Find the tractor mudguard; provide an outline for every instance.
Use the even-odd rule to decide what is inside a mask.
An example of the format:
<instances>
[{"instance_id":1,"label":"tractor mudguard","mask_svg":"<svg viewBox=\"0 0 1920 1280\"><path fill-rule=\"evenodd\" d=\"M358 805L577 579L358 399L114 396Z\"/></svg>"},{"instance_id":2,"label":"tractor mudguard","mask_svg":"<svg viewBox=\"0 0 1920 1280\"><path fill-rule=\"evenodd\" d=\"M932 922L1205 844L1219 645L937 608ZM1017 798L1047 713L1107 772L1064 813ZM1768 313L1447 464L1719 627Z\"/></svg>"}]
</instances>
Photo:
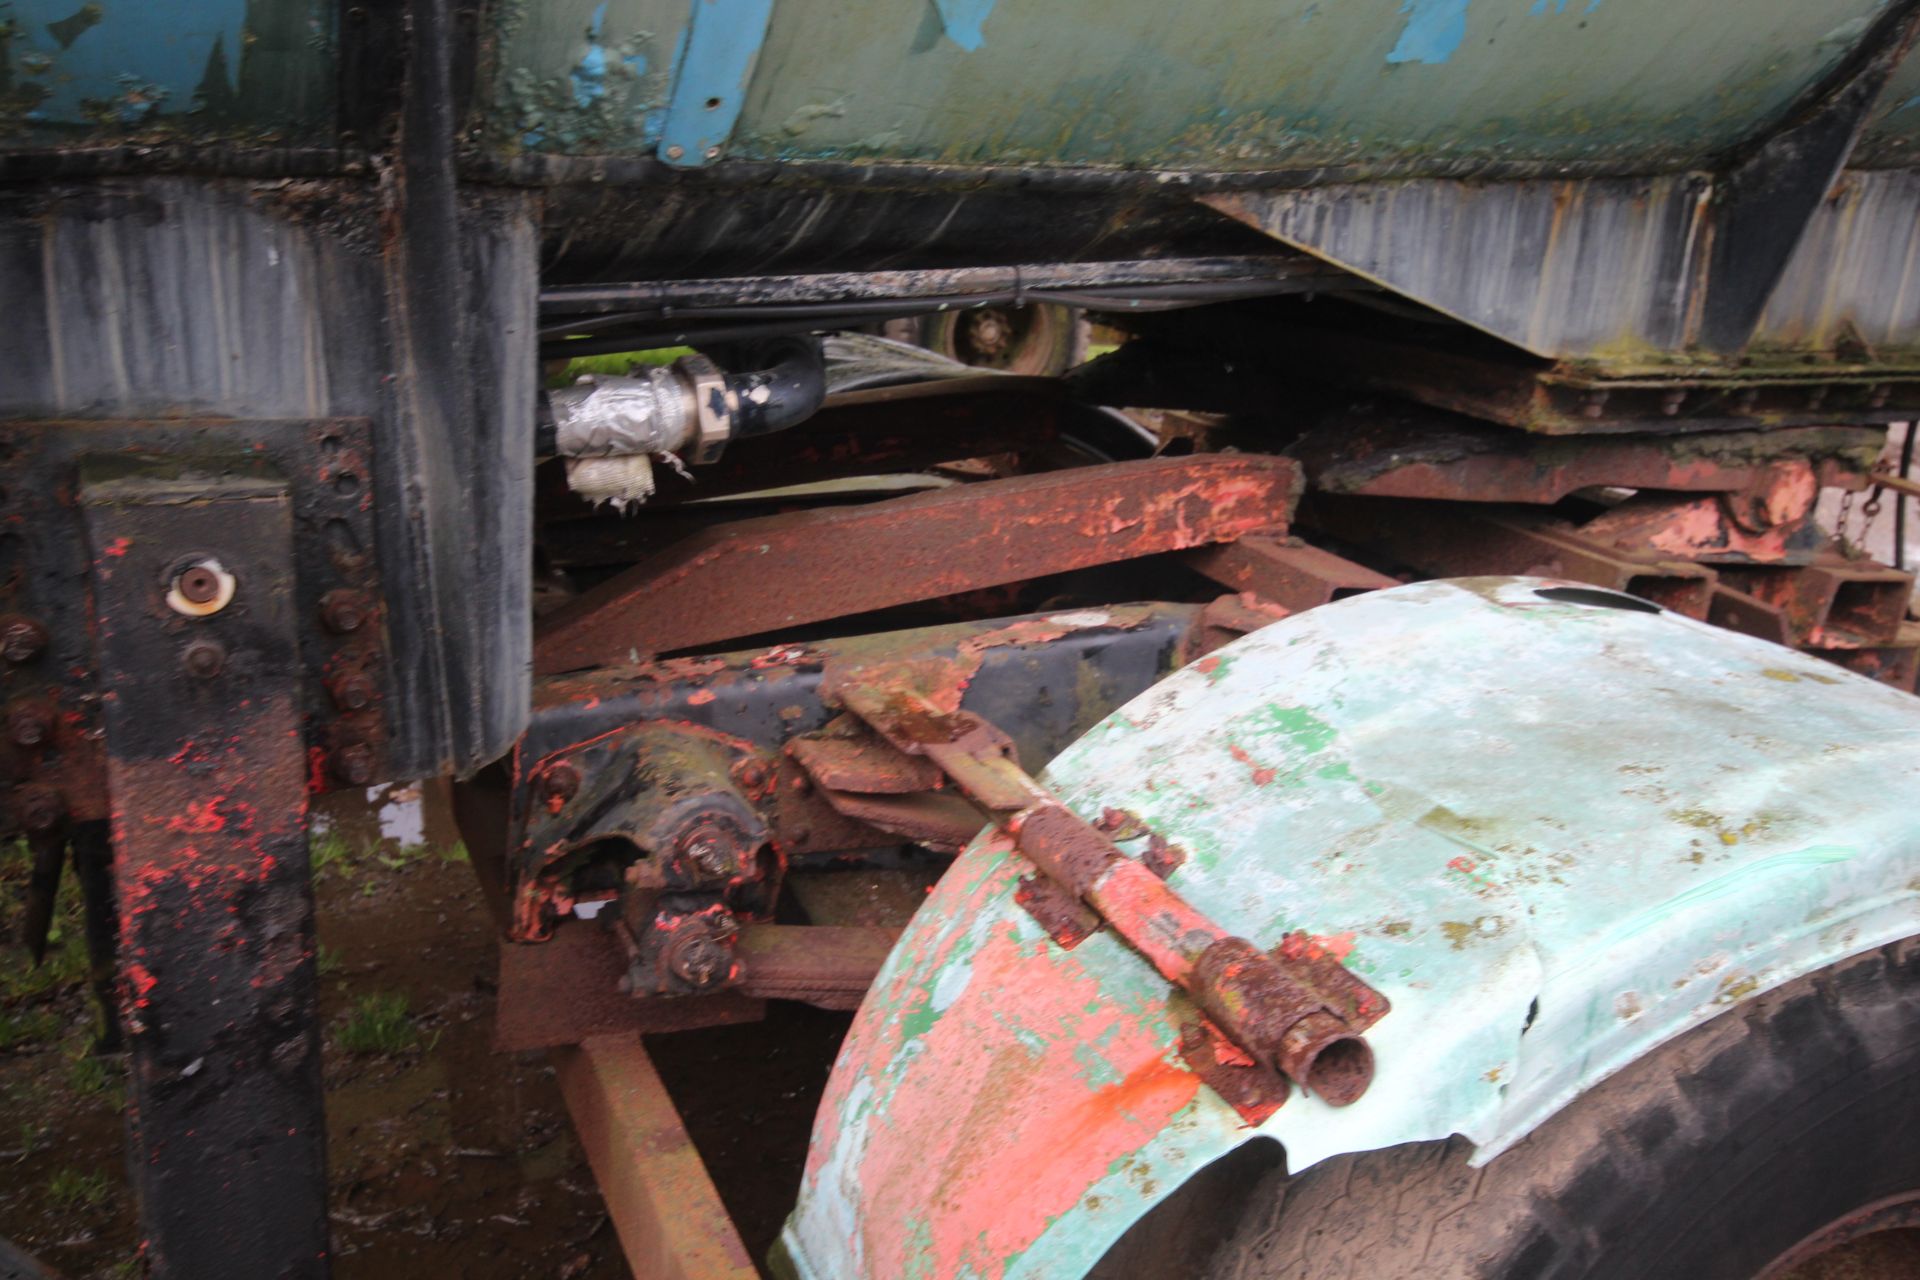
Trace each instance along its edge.
<instances>
[{"instance_id":1,"label":"tractor mudguard","mask_svg":"<svg viewBox=\"0 0 1920 1280\"><path fill-rule=\"evenodd\" d=\"M1368 1036L1378 1061L1371 1090L1343 1109L1298 1092L1256 1129L1192 1073L1178 1047L1193 1006L1108 929L1063 950L1013 896L1030 867L1003 836L983 835L955 864L916 915L852 1024L819 1111L800 1199L783 1236L784 1253L805 1280L1081 1276L1131 1224L1205 1165L1259 1134L1279 1140L1294 1172L1334 1155L1464 1134L1488 1162L1586 1089L1669 1038L1778 984L1920 929L1920 826L1910 805L1920 767L1920 701L1816 659L1658 611L1634 598L1529 579L1426 583L1353 598L1272 624L1171 677L1098 726L1048 768L1045 782L1085 818L1122 808L1187 852L1168 883L1212 919L1265 947L1304 929L1393 1003Z\"/></svg>"}]
</instances>

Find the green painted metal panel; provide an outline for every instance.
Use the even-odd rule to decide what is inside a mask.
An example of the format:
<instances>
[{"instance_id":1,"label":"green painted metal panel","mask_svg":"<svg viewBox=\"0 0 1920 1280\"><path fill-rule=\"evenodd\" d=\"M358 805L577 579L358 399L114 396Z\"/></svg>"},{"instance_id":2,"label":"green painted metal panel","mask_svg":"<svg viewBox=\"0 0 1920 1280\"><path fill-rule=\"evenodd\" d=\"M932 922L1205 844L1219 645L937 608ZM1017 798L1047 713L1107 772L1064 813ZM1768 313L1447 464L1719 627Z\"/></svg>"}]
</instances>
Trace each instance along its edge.
<instances>
[{"instance_id":1,"label":"green painted metal panel","mask_svg":"<svg viewBox=\"0 0 1920 1280\"><path fill-rule=\"evenodd\" d=\"M791 0L776 6L726 156L765 159L895 160L968 164L1109 165L1209 171L1337 164L1434 168L1497 160L1636 161L1668 167L1694 162L1753 133L1841 59L1884 5L1872 0L1326 0L1060 3L1056 0ZM563 1L544 8L510 6L490 123L496 137L530 149L580 154L652 147L665 94L656 81L686 26L689 4L652 0ZM579 68L604 60L606 92L580 96ZM615 94L627 56L643 57L629 95ZM593 127L549 122L583 110L597 113Z\"/></svg>"},{"instance_id":2,"label":"green painted metal panel","mask_svg":"<svg viewBox=\"0 0 1920 1280\"><path fill-rule=\"evenodd\" d=\"M683 54L691 23L687 0L512 0L498 10L491 100L482 122L489 145L504 151L524 150L568 154L651 153L660 138L676 68Z\"/></svg>"},{"instance_id":3,"label":"green painted metal panel","mask_svg":"<svg viewBox=\"0 0 1920 1280\"><path fill-rule=\"evenodd\" d=\"M1583 1091L1656 1045L1781 983L1920 929L1920 824L1908 800L1920 778L1920 701L1802 654L1672 616L1542 599L1537 580L1489 579L1410 586L1338 602L1272 625L1176 674L1102 723L1049 767L1046 781L1083 817L1127 809L1189 853L1168 882L1209 917L1263 946L1305 930L1392 1001L1392 1012L1368 1033L1379 1067L1371 1091L1346 1109L1297 1095L1256 1131L1281 1141L1294 1171L1339 1153L1466 1134L1489 1161ZM784 1240L807 1280L913 1277L1079 1277L1135 1219L1196 1171L1256 1133L1186 1069L1176 1045L1191 1009L1143 959L1105 931L1063 951L1013 898L1027 865L1001 837L984 837L956 863L916 915L852 1025L820 1109L800 1201Z\"/></svg>"}]
</instances>

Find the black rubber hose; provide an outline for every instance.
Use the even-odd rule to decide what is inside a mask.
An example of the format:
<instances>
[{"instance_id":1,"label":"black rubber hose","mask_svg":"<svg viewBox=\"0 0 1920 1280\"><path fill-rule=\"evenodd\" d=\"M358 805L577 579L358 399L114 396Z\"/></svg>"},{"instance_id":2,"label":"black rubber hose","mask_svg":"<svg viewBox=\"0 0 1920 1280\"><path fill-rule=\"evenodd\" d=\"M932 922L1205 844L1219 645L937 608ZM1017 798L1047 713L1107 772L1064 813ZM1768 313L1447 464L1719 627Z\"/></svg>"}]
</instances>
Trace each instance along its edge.
<instances>
[{"instance_id":1,"label":"black rubber hose","mask_svg":"<svg viewBox=\"0 0 1920 1280\"><path fill-rule=\"evenodd\" d=\"M752 362L766 367L725 375L726 386L737 406L729 439L753 438L785 430L807 420L821 407L827 392L824 355L819 338L795 336L773 340L758 349Z\"/></svg>"}]
</instances>

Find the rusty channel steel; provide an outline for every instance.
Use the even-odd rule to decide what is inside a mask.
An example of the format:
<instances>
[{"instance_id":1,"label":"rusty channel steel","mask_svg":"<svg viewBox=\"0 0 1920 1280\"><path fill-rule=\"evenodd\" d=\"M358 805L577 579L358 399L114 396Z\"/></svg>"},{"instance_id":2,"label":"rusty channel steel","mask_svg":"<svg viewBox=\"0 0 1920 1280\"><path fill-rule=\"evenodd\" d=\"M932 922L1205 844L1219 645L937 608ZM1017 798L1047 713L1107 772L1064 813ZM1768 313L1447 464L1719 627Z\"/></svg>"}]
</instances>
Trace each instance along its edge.
<instances>
[{"instance_id":1,"label":"rusty channel steel","mask_svg":"<svg viewBox=\"0 0 1920 1280\"><path fill-rule=\"evenodd\" d=\"M1544 438L1451 415L1412 411L1356 424L1347 416L1312 431L1287 450L1302 463L1312 487L1329 493L1549 505L1581 489L1598 486L1708 493L1768 493L1780 482L1777 470L1805 465L1815 470L1815 486L1861 490L1885 433L1872 428L1808 428L1722 433L1599 436L1572 440Z\"/></svg>"},{"instance_id":2,"label":"rusty channel steel","mask_svg":"<svg viewBox=\"0 0 1920 1280\"><path fill-rule=\"evenodd\" d=\"M1187 564L1211 579L1291 612L1300 612L1357 593L1400 585L1396 580L1297 539L1258 532L1229 543L1199 549L1188 553Z\"/></svg>"},{"instance_id":3,"label":"rusty channel steel","mask_svg":"<svg viewBox=\"0 0 1920 1280\"><path fill-rule=\"evenodd\" d=\"M201 472L179 460L121 456L84 462L80 494L91 552L119 915L120 998L131 1054L129 1125L145 1264L154 1277L325 1276L328 1263L325 1162L312 900L307 843L307 762L302 739L300 637L294 609L293 495L286 483L234 469ZM207 1212L208 1195L218 1195L221 1212Z\"/></svg>"},{"instance_id":4,"label":"rusty channel steel","mask_svg":"<svg viewBox=\"0 0 1920 1280\"><path fill-rule=\"evenodd\" d=\"M1385 999L1342 966L1291 942L1271 953L1230 934L1193 907L1142 861L1126 856L1106 833L1076 815L1014 762L1006 737L975 714L944 710L912 690L911 675L874 670L871 679L841 690L846 705L899 751L933 761L1051 882L1085 904L1168 980L1192 996L1226 1040L1260 1067L1280 1074L1334 1106L1350 1104L1365 1092L1372 1078L1373 1054L1360 1034L1389 1012ZM1055 938L1071 947L1084 933ZM1058 918L1034 912L1044 926Z\"/></svg>"},{"instance_id":5,"label":"rusty channel steel","mask_svg":"<svg viewBox=\"0 0 1920 1280\"><path fill-rule=\"evenodd\" d=\"M1716 577L1711 569L1672 557L1630 554L1581 536L1575 529L1534 509L1456 504L1442 505L1420 500L1315 495L1309 513L1316 527L1356 545L1372 548L1424 573L1442 576L1535 575L1569 578L1640 596L1691 618L1706 618Z\"/></svg>"},{"instance_id":6,"label":"rusty channel steel","mask_svg":"<svg viewBox=\"0 0 1920 1280\"><path fill-rule=\"evenodd\" d=\"M612 579L554 613L542 627L535 646L536 671L546 674L611 664L812 622L1163 552L1232 540L1256 529L1285 529L1301 487L1297 465L1284 458L1216 455L1117 463L983 482L855 507L771 516L730 525L694 536Z\"/></svg>"},{"instance_id":7,"label":"rusty channel steel","mask_svg":"<svg viewBox=\"0 0 1920 1280\"><path fill-rule=\"evenodd\" d=\"M759 1275L638 1034L594 1036L576 1047L558 1048L551 1053L561 1091L633 1273L651 1280L757 1280Z\"/></svg>"}]
</instances>

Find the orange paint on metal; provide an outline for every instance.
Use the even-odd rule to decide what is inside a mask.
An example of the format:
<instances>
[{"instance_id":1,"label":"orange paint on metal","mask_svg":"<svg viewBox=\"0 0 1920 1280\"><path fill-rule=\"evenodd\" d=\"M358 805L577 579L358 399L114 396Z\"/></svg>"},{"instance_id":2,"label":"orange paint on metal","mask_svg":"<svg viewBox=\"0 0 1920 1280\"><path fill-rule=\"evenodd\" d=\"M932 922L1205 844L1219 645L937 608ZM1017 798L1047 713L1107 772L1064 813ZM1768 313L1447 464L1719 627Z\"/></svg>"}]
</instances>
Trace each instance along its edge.
<instances>
[{"instance_id":1,"label":"orange paint on metal","mask_svg":"<svg viewBox=\"0 0 1920 1280\"><path fill-rule=\"evenodd\" d=\"M1111 1005L1089 1001L1078 963L1063 953L1025 947L1008 931L986 941L971 959L971 982L1000 993L990 1027L962 1018L934 1018L906 1069L911 1078L895 1086L888 1127L913 1139L884 1145L863 1168L862 1176L889 1204L863 1221L870 1257L913 1254L895 1235L925 1222L933 1228L926 1250L929 1274L995 1276L1055 1218L1070 1210L1115 1161L1141 1146L1191 1103L1201 1085L1135 1017ZM883 1067L892 1045L850 1043L842 1053L872 1055L869 1070ZM1104 1067L1090 1080L1084 1049L1096 1044ZM1021 1028L1061 1030L1022 1042Z\"/></svg>"}]
</instances>

